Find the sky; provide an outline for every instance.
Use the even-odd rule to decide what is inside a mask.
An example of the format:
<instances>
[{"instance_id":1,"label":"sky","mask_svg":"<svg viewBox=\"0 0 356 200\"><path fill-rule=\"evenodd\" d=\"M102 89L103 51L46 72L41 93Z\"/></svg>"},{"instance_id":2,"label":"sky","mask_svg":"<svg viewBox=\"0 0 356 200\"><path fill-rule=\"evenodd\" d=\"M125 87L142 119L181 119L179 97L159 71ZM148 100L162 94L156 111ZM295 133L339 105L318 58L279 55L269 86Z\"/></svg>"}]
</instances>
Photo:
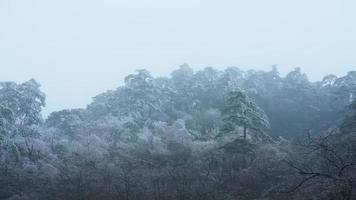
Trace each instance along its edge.
<instances>
[{"instance_id":1,"label":"sky","mask_svg":"<svg viewBox=\"0 0 356 200\"><path fill-rule=\"evenodd\" d=\"M301 67L311 80L320 80L324 75L332 73L341 76L352 70L356 70L356 0L173 0L0 0L0 81L11 81L22 82L34 77L41 85L41 89L47 94L47 105L42 113L47 116L50 112L68 108L84 107L92 101L92 97L109 89L114 89L123 84L124 77L138 69L146 68L155 76L166 76L180 65L186 63L197 70L210 66L220 69L230 66L234 66L244 69L269 70L271 65L277 65L282 75L297 67Z\"/></svg>"}]
</instances>

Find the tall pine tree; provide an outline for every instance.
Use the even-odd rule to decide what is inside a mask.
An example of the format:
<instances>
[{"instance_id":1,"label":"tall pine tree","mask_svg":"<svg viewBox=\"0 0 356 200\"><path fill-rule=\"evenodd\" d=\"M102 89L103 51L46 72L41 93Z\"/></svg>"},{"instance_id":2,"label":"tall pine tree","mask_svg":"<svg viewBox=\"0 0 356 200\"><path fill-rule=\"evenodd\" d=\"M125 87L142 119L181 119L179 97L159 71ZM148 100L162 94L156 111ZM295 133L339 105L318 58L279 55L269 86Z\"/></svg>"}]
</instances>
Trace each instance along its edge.
<instances>
[{"instance_id":1,"label":"tall pine tree","mask_svg":"<svg viewBox=\"0 0 356 200\"><path fill-rule=\"evenodd\" d=\"M245 93L239 90L234 90L227 93L224 108L222 113L223 115L223 126L221 130L222 134L230 133L234 133L238 134L238 130L241 126L243 129L243 138L246 139L248 128L264 135L264 132L270 127L269 123L268 118L262 109L257 106L253 100L248 97Z\"/></svg>"}]
</instances>

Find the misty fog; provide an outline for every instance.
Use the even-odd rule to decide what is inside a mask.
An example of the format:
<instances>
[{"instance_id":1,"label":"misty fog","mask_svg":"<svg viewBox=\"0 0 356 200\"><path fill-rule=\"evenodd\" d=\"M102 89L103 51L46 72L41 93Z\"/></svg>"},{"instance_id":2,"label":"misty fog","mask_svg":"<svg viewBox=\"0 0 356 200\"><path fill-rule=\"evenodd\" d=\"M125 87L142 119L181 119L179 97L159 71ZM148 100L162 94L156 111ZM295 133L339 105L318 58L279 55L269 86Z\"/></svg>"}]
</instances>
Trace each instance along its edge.
<instances>
[{"instance_id":1,"label":"misty fog","mask_svg":"<svg viewBox=\"0 0 356 200\"><path fill-rule=\"evenodd\" d=\"M236 0L223 0L218 2L211 0L181 0L177 1L155 0L101 0L100 2L91 0L65 0L57 1L35 0L24 1L18 0L0 0L0 80L23 82L33 77L42 84L42 89L47 95L47 106L43 109L46 116L51 112L66 108L85 107L95 95L108 89L114 89L123 82L124 77L138 69L144 68L150 71L153 76L168 76L170 72L183 63L189 63L196 71L208 66L222 70L230 66L235 66L245 70L269 70L271 65L278 65L281 75L285 75L296 67L301 67L311 80L316 81L328 73L342 76L356 68L356 30L355 26L356 12L356 2L352 0L335 1L331 0L301 0L295 1L287 0L271 0L267 1L253 0L246 1Z\"/></svg>"},{"instance_id":2,"label":"misty fog","mask_svg":"<svg viewBox=\"0 0 356 200\"><path fill-rule=\"evenodd\" d=\"M301 1L275 0L268 1L192 0L169 1L159 0L46 1L42 0L0 0L0 200L286 200L356 200L356 52L356 2L351 0L335 1L327 0Z\"/></svg>"}]
</instances>

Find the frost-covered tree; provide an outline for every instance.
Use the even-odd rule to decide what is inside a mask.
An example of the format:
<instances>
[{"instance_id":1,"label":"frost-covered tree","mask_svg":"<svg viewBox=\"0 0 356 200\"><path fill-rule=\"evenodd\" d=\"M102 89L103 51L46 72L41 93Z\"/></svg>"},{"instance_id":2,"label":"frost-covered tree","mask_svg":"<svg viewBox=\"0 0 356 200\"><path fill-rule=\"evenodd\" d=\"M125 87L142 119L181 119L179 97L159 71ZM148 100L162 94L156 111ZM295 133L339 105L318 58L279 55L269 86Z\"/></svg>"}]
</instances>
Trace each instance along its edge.
<instances>
[{"instance_id":1,"label":"frost-covered tree","mask_svg":"<svg viewBox=\"0 0 356 200\"><path fill-rule=\"evenodd\" d=\"M14 119L13 112L8 108L4 106L0 105L0 137L2 137L9 136L15 127L14 126Z\"/></svg>"},{"instance_id":2,"label":"frost-covered tree","mask_svg":"<svg viewBox=\"0 0 356 200\"><path fill-rule=\"evenodd\" d=\"M21 84L17 84L13 82L4 82L0 83L0 105L10 110L13 114L16 119L16 123L19 125L28 125L39 124L42 119L41 114L41 110L44 105L45 107L45 95L39 90L40 84L33 79Z\"/></svg>"},{"instance_id":3,"label":"frost-covered tree","mask_svg":"<svg viewBox=\"0 0 356 200\"><path fill-rule=\"evenodd\" d=\"M83 122L85 121L85 111L82 109L74 109L70 110L63 110L55 112L52 112L48 117L45 123L47 127L57 128L60 132L61 134L66 135L73 137L78 133L78 131L81 127L85 127Z\"/></svg>"},{"instance_id":4,"label":"frost-covered tree","mask_svg":"<svg viewBox=\"0 0 356 200\"><path fill-rule=\"evenodd\" d=\"M269 123L268 118L262 109L257 106L252 99L251 99L243 92L239 90L234 90L236 91L231 91L226 95L226 99L223 111L223 122L222 133L233 133L238 134L239 127L243 127L243 138L246 139L248 129L254 130L260 133L262 133L269 128Z\"/></svg>"},{"instance_id":5,"label":"frost-covered tree","mask_svg":"<svg viewBox=\"0 0 356 200\"><path fill-rule=\"evenodd\" d=\"M0 194L1 198L5 198L17 193L19 194L24 188L25 183L24 180L34 180L35 177L44 171L38 171L38 168L43 165L40 161L45 155L49 157L49 152L46 147L46 143L41 140L39 136L39 127L42 121L41 112L42 107L45 105L45 96L39 89L40 85L34 80L32 79L19 85L13 82L1 82L0 85L0 181ZM33 173L33 176L28 176L27 172L29 173Z\"/></svg>"},{"instance_id":6,"label":"frost-covered tree","mask_svg":"<svg viewBox=\"0 0 356 200\"><path fill-rule=\"evenodd\" d=\"M40 85L34 80L33 79L21 84L17 84L13 82L1 82L0 85L0 140L10 139L16 137L23 137L25 138L33 136L37 134L36 126L42 122L41 110L45 103L45 96L39 89ZM13 144L13 141L9 142Z\"/></svg>"},{"instance_id":7,"label":"frost-covered tree","mask_svg":"<svg viewBox=\"0 0 356 200\"><path fill-rule=\"evenodd\" d=\"M125 86L124 90L127 95L126 97L128 101L126 105L128 109L128 114L132 116L136 119L142 122L148 120L155 115L159 114L161 112L162 100L164 97L154 78L150 74L147 70L138 70L136 74L129 75L125 79Z\"/></svg>"}]
</instances>

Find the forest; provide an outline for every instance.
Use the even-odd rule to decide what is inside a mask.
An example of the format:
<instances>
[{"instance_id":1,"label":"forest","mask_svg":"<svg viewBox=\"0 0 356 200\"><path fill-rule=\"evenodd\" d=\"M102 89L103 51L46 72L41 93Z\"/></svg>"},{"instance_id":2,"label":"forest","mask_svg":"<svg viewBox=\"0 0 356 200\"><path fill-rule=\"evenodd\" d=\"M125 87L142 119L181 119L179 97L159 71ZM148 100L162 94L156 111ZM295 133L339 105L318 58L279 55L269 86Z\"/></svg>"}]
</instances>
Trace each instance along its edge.
<instances>
[{"instance_id":1,"label":"forest","mask_svg":"<svg viewBox=\"0 0 356 200\"><path fill-rule=\"evenodd\" d=\"M97 95L86 108L69 109L53 112L46 118L42 117L42 110L46 104L46 98L37 81L33 79L23 83L0 82L0 199L9 200L286 200L356 200L356 71L350 71L344 76L326 75L321 81L310 81L299 67L282 77L274 65L270 71L244 70L234 67L219 70L209 67L195 71L187 64L183 64L167 77L153 77L148 70L143 69L127 76L122 85Z\"/></svg>"}]
</instances>

